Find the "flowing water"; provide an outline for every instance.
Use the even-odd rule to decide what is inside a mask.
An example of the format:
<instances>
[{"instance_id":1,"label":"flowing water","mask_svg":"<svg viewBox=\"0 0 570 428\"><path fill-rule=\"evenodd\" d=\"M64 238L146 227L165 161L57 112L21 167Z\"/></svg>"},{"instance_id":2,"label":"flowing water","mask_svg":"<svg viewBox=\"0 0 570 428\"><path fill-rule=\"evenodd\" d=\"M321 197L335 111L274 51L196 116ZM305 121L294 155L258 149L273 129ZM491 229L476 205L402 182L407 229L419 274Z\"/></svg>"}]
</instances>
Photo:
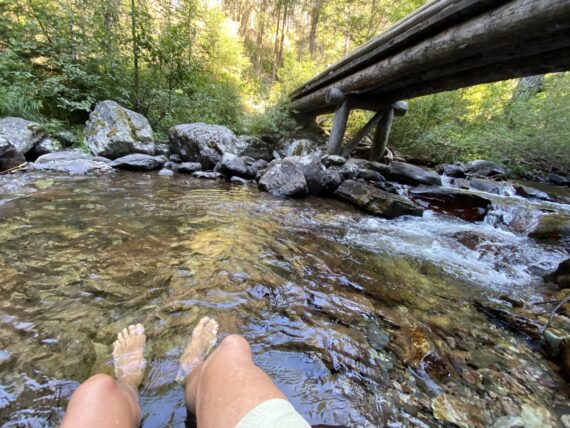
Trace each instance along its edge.
<instances>
[{"instance_id":1,"label":"flowing water","mask_svg":"<svg viewBox=\"0 0 570 428\"><path fill-rule=\"evenodd\" d=\"M532 222L542 206L507 196L493 196L496 210L485 223L473 224L427 211L423 218L378 219L364 214L343 203L326 199L285 200L249 188L177 176L169 178L153 174L121 173L113 177L81 178L27 174L0 178L0 422L4 427L57 426L72 391L93 373L112 373L110 346L117 332L128 324L141 321L148 331L148 367L142 386L143 427L182 427L186 419L182 388L174 382L181 350L198 319L208 314L220 322L220 338L235 333L243 334L252 345L255 361L267 371L311 424L338 426L444 426L443 418L467 426L489 426L501 416L522 416L528 426L561 426L560 415L569 414L568 392L557 368L533 343L495 323L474 308L474 299L496 299L505 294L531 303L551 299L554 292L539 279L569 255L563 247L541 245L504 227L506 214ZM569 205L547 204L549 209L569 213Z\"/></svg>"}]
</instances>

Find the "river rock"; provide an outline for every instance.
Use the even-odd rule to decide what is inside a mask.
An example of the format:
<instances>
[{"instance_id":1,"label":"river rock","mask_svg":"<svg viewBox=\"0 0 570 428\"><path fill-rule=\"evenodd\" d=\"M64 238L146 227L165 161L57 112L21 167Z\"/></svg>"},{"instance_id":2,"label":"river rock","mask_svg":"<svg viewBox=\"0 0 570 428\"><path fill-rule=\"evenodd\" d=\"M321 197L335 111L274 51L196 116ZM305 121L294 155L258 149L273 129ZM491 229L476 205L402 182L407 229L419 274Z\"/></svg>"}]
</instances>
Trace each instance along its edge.
<instances>
[{"instance_id":1,"label":"river rock","mask_svg":"<svg viewBox=\"0 0 570 428\"><path fill-rule=\"evenodd\" d=\"M554 272L547 276L547 279L552 281L558 285L560 289L570 288L570 259L565 259L567 260L562 261Z\"/></svg>"},{"instance_id":2,"label":"river rock","mask_svg":"<svg viewBox=\"0 0 570 428\"><path fill-rule=\"evenodd\" d=\"M435 170L440 174L455 178L465 178L466 176L463 166L459 163L454 164L443 164L436 166Z\"/></svg>"},{"instance_id":3,"label":"river rock","mask_svg":"<svg viewBox=\"0 0 570 428\"><path fill-rule=\"evenodd\" d=\"M219 165L217 168L217 172L224 174L228 178L235 176L241 177L247 179L251 179L255 178L258 171L265 166L264 161L260 163L251 157L243 156L239 156L229 153L224 153Z\"/></svg>"},{"instance_id":4,"label":"river rock","mask_svg":"<svg viewBox=\"0 0 570 428\"><path fill-rule=\"evenodd\" d=\"M378 172L373 170L365 169L360 169L357 177L366 181L375 182L381 182L385 181L385 178Z\"/></svg>"},{"instance_id":5,"label":"river rock","mask_svg":"<svg viewBox=\"0 0 570 428\"><path fill-rule=\"evenodd\" d=\"M114 170L108 163L96 160L90 155L80 150L71 150L52 153L41 156L33 163L28 164L28 169L32 170L41 171L61 172L73 175L95 174L95 175L112 173Z\"/></svg>"},{"instance_id":6,"label":"river rock","mask_svg":"<svg viewBox=\"0 0 570 428\"><path fill-rule=\"evenodd\" d=\"M550 173L549 178L550 182L556 185L563 186L570 186L570 177L554 173Z\"/></svg>"},{"instance_id":7,"label":"river rock","mask_svg":"<svg viewBox=\"0 0 570 428\"><path fill-rule=\"evenodd\" d=\"M35 158L46 154L58 152L63 150L63 146L60 142L56 140L52 140L51 138L45 138L38 143L32 148L31 152Z\"/></svg>"},{"instance_id":8,"label":"river rock","mask_svg":"<svg viewBox=\"0 0 570 428\"><path fill-rule=\"evenodd\" d=\"M489 193L497 194L501 194L502 185L494 181L481 178L472 178L468 180L468 184L469 188Z\"/></svg>"},{"instance_id":9,"label":"river rock","mask_svg":"<svg viewBox=\"0 0 570 428\"><path fill-rule=\"evenodd\" d=\"M114 160L111 164L111 166L118 169L134 171L148 171L161 169L167 161L166 157L162 156L153 156L142 154L133 154L124 156Z\"/></svg>"},{"instance_id":10,"label":"river rock","mask_svg":"<svg viewBox=\"0 0 570 428\"><path fill-rule=\"evenodd\" d=\"M570 189L566 188L538 182L532 182L520 180L516 180L511 182L516 193L516 195L528 198L557 202L565 204L570 204Z\"/></svg>"},{"instance_id":11,"label":"river rock","mask_svg":"<svg viewBox=\"0 0 570 428\"><path fill-rule=\"evenodd\" d=\"M417 185L434 185L441 186L442 182L440 176L434 172L408 163L397 161L392 162L390 171L386 173L386 177L392 180L406 184Z\"/></svg>"},{"instance_id":12,"label":"river rock","mask_svg":"<svg viewBox=\"0 0 570 428\"><path fill-rule=\"evenodd\" d=\"M16 167L26 162L26 161L22 153L18 151L15 147L6 137L0 136L0 172Z\"/></svg>"},{"instance_id":13,"label":"river rock","mask_svg":"<svg viewBox=\"0 0 570 428\"><path fill-rule=\"evenodd\" d=\"M174 172L171 169L163 168L158 173L159 176L163 176L168 177L174 176Z\"/></svg>"},{"instance_id":14,"label":"river rock","mask_svg":"<svg viewBox=\"0 0 570 428\"><path fill-rule=\"evenodd\" d=\"M489 426L490 422L488 414L484 409L469 402L462 397L457 397L447 394L441 394L431 400L431 405L435 418L447 422L454 424L462 428L473 428Z\"/></svg>"},{"instance_id":15,"label":"river rock","mask_svg":"<svg viewBox=\"0 0 570 428\"><path fill-rule=\"evenodd\" d=\"M388 176L391 171L391 166L383 164L379 162L375 162L357 158L350 158L346 165L350 165L351 164L355 165L360 169L372 170L378 172L384 176Z\"/></svg>"},{"instance_id":16,"label":"river rock","mask_svg":"<svg viewBox=\"0 0 570 428\"><path fill-rule=\"evenodd\" d=\"M155 155L169 157L170 155L170 148L168 144L167 144L161 143L163 144L155 144Z\"/></svg>"},{"instance_id":17,"label":"river rock","mask_svg":"<svg viewBox=\"0 0 570 428\"><path fill-rule=\"evenodd\" d=\"M352 180L347 180L342 183L335 192L334 195L339 198L350 202L368 212L372 214L388 218L392 218L404 215L422 216L423 210L404 197L392 194L365 183Z\"/></svg>"},{"instance_id":18,"label":"river rock","mask_svg":"<svg viewBox=\"0 0 570 428\"><path fill-rule=\"evenodd\" d=\"M342 183L344 179L339 171L332 169L327 169L323 174L321 195L332 195Z\"/></svg>"},{"instance_id":19,"label":"river rock","mask_svg":"<svg viewBox=\"0 0 570 428\"><path fill-rule=\"evenodd\" d=\"M294 161L289 159L274 161L269 164L269 168L264 173L259 181L259 187L263 190L275 195L293 197L305 196L308 192L308 187L302 167Z\"/></svg>"},{"instance_id":20,"label":"river rock","mask_svg":"<svg viewBox=\"0 0 570 428\"><path fill-rule=\"evenodd\" d=\"M133 153L139 153L149 155L154 155L155 149L152 130L146 118L140 114L125 108L114 101L107 100L98 103L89 117L84 132L85 142L94 155L98 155L114 159Z\"/></svg>"},{"instance_id":21,"label":"river rock","mask_svg":"<svg viewBox=\"0 0 570 428\"><path fill-rule=\"evenodd\" d=\"M421 207L431 209L435 211L461 218L468 221L483 221L491 206L491 201L473 193L449 188L419 187L410 190L409 195L412 200Z\"/></svg>"},{"instance_id":22,"label":"river rock","mask_svg":"<svg viewBox=\"0 0 570 428\"><path fill-rule=\"evenodd\" d=\"M63 146L68 147L72 146L77 143L77 139L75 134L74 133L70 131L64 130L65 131L60 131L55 134L55 139L59 141Z\"/></svg>"},{"instance_id":23,"label":"river rock","mask_svg":"<svg viewBox=\"0 0 570 428\"><path fill-rule=\"evenodd\" d=\"M504 180L507 178L507 174L504 169L494 162L485 160L474 160L464 165L464 171L467 176L473 177L486 178L490 178L496 180Z\"/></svg>"},{"instance_id":24,"label":"river rock","mask_svg":"<svg viewBox=\"0 0 570 428\"><path fill-rule=\"evenodd\" d=\"M546 214L539 217L537 223L529 234L528 236L537 240L556 245L561 245L567 248L570 248L570 216L562 214Z\"/></svg>"},{"instance_id":25,"label":"river rock","mask_svg":"<svg viewBox=\"0 0 570 428\"><path fill-rule=\"evenodd\" d=\"M217 125L211 125L203 123L194 123L192 124L183 124L172 127L169 131L169 141L171 153L179 155L181 161L199 162L204 170L213 169L217 163L221 160L223 152L229 151L225 149L235 147L235 136L232 131L225 127Z\"/></svg>"},{"instance_id":26,"label":"river rock","mask_svg":"<svg viewBox=\"0 0 570 428\"><path fill-rule=\"evenodd\" d=\"M194 172L201 171L202 167L200 163L196 162L185 162L180 164L179 163L177 171L180 173L189 174L193 174Z\"/></svg>"},{"instance_id":27,"label":"river rock","mask_svg":"<svg viewBox=\"0 0 570 428\"><path fill-rule=\"evenodd\" d=\"M331 166L342 166L347 163L347 159L341 156L333 155L325 155L321 157L321 161L327 168Z\"/></svg>"},{"instance_id":28,"label":"river rock","mask_svg":"<svg viewBox=\"0 0 570 428\"><path fill-rule=\"evenodd\" d=\"M192 176L196 178L202 179L215 180L223 179L224 177L221 173L209 171L199 171L192 173Z\"/></svg>"},{"instance_id":29,"label":"river rock","mask_svg":"<svg viewBox=\"0 0 570 428\"><path fill-rule=\"evenodd\" d=\"M248 185L254 182L253 180L249 180L236 176L232 176L229 181L232 183L242 185Z\"/></svg>"},{"instance_id":30,"label":"river rock","mask_svg":"<svg viewBox=\"0 0 570 428\"><path fill-rule=\"evenodd\" d=\"M18 151L24 155L30 151L35 145L46 137L46 133L42 126L37 123L20 118L14 117L5 117L0 119L0 135L3 135Z\"/></svg>"},{"instance_id":31,"label":"river rock","mask_svg":"<svg viewBox=\"0 0 570 428\"><path fill-rule=\"evenodd\" d=\"M356 164L349 162L347 162L341 167L332 166L328 169L333 170L338 170L343 179L343 180L348 179L356 179L358 176L360 170L358 166Z\"/></svg>"},{"instance_id":32,"label":"river rock","mask_svg":"<svg viewBox=\"0 0 570 428\"><path fill-rule=\"evenodd\" d=\"M242 135L238 137L235 146L235 154L239 156L246 156L256 159L260 159L270 162L274 157L273 153L274 149L274 145L262 139L251 136Z\"/></svg>"},{"instance_id":33,"label":"river rock","mask_svg":"<svg viewBox=\"0 0 570 428\"><path fill-rule=\"evenodd\" d=\"M285 139L280 142L280 147L285 157L297 156L302 157L307 156L313 154L320 154L320 150L316 142L312 140L308 139Z\"/></svg>"}]
</instances>

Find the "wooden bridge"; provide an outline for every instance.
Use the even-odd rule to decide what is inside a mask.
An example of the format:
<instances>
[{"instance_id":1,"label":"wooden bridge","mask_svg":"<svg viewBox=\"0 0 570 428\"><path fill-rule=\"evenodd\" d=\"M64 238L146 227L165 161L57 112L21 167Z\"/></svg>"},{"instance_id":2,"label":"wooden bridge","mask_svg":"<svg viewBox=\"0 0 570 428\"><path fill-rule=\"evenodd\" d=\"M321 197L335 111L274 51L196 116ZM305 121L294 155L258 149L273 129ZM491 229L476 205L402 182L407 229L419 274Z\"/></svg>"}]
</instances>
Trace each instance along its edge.
<instances>
[{"instance_id":1,"label":"wooden bridge","mask_svg":"<svg viewBox=\"0 0 570 428\"><path fill-rule=\"evenodd\" d=\"M300 119L312 120L320 114L336 112L328 143L328 153L349 155L363 137L375 129L370 159L378 160L384 153L394 115L404 115L408 105L401 100L474 85L507 79L561 71L570 70L570 0L435 0L425 5L396 24L386 32L365 44L290 94L292 112ZM356 136L343 146L344 135L349 114L353 108L377 112Z\"/></svg>"}]
</instances>

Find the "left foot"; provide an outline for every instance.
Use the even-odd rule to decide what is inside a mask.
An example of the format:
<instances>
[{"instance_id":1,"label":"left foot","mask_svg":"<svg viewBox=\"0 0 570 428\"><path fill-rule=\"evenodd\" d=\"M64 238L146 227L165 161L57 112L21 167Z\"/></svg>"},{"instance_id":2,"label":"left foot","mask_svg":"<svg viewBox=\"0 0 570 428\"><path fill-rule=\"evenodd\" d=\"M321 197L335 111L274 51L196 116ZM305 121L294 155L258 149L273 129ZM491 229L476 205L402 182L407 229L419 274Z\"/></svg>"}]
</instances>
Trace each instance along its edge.
<instances>
[{"instance_id":1,"label":"left foot","mask_svg":"<svg viewBox=\"0 0 570 428\"><path fill-rule=\"evenodd\" d=\"M130 387L135 391L137 391L141 383L146 363L143 355L146 339L144 332L144 328L142 324L130 325L119 333L116 340L113 345L113 355L115 370L115 375L118 381Z\"/></svg>"}]
</instances>

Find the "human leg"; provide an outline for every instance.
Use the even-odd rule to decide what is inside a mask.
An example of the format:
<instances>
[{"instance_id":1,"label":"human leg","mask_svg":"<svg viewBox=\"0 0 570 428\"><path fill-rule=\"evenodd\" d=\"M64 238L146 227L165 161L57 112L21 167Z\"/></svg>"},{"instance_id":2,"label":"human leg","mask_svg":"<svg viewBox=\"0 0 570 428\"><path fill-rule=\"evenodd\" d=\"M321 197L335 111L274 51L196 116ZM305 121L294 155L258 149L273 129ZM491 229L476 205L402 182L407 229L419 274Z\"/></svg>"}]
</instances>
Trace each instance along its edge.
<instances>
[{"instance_id":1,"label":"human leg","mask_svg":"<svg viewBox=\"0 0 570 428\"><path fill-rule=\"evenodd\" d=\"M62 424L62 428L120 427L137 427L140 423L141 413L138 398L138 388L141 382L144 371L145 362L143 354L146 339L143 326L138 324L128 327L118 334L117 340L113 345L113 352L116 380L110 376L101 374L93 376L83 383L72 395Z\"/></svg>"},{"instance_id":2,"label":"human leg","mask_svg":"<svg viewBox=\"0 0 570 428\"><path fill-rule=\"evenodd\" d=\"M287 400L285 396L275 385L266 373L254 364L249 343L242 336L234 335L225 338L217 349L202 363L205 352L200 353L199 343L213 345L212 341L199 339L205 337L209 338L214 337L217 331L217 323L213 320L206 318L200 321L193 334L191 342L186 351L193 348L192 352L186 352L181 361L182 366L190 369L185 381L185 392L186 402L189 410L196 414L198 424L201 428L220 427L234 427L247 414L258 405L273 399Z\"/></svg>"}]
</instances>

